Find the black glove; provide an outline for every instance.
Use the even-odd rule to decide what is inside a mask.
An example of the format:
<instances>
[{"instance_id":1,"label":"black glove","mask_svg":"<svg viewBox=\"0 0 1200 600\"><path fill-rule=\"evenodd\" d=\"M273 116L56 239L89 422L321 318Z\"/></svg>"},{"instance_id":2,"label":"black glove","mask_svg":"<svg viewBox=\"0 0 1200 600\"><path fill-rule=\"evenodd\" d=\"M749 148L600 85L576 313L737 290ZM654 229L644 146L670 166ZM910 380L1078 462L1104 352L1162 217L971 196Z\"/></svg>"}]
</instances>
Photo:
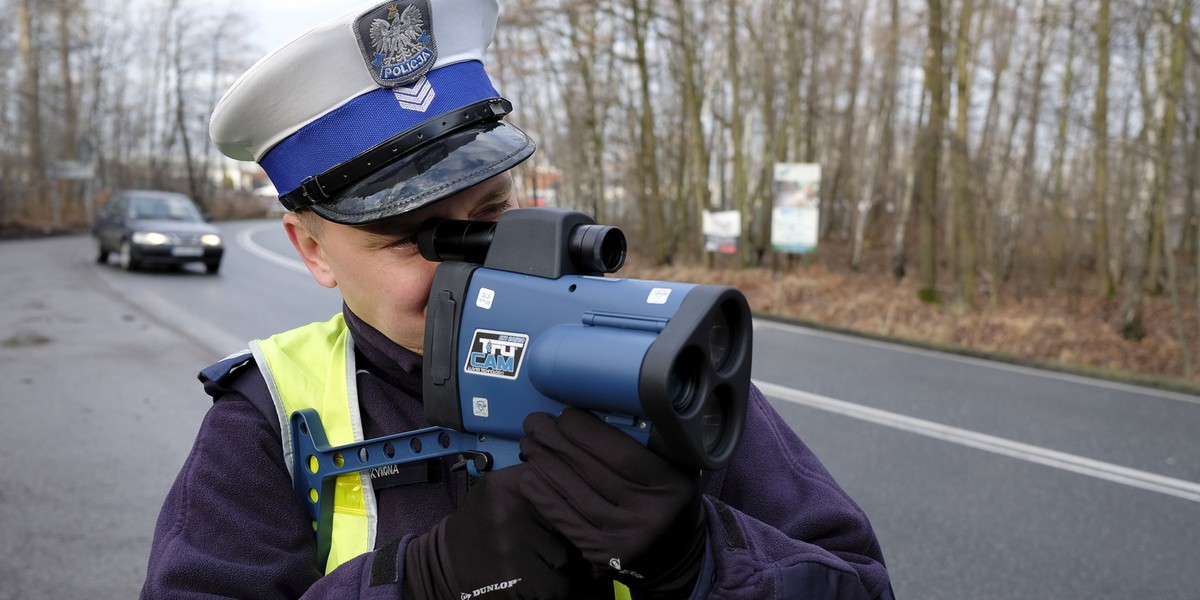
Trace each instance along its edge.
<instances>
[{"instance_id":1,"label":"black glove","mask_svg":"<svg viewBox=\"0 0 1200 600\"><path fill-rule=\"evenodd\" d=\"M557 420L546 413L532 413L524 422L526 436L519 445L530 469L522 479L522 490L542 515L578 547L584 558L597 566L602 572L651 597L686 597L691 591L703 562L706 538L705 518L701 502L699 471L690 471L674 466L622 432L585 411L568 407Z\"/></svg>"},{"instance_id":2,"label":"black glove","mask_svg":"<svg viewBox=\"0 0 1200 600\"><path fill-rule=\"evenodd\" d=\"M476 591L488 590L488 599L511 598L540 599L612 598L612 583L595 577L595 572L572 545L552 528L520 493L519 482L527 466L518 465L487 474L473 485L462 504L428 532L412 540L407 547L405 559L406 595L425 600L455 599L474 595Z\"/></svg>"}]
</instances>

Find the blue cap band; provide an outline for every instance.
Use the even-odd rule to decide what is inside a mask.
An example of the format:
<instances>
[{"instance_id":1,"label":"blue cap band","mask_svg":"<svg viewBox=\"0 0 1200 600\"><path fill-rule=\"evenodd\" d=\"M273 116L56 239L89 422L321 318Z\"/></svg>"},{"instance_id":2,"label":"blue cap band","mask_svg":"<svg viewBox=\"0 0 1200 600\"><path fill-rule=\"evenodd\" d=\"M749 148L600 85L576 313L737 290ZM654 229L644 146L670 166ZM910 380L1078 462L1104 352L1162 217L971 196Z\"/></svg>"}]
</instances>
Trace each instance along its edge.
<instances>
[{"instance_id":1,"label":"blue cap band","mask_svg":"<svg viewBox=\"0 0 1200 600\"><path fill-rule=\"evenodd\" d=\"M393 89L381 88L362 95L309 123L276 145L259 162L281 195L297 189L305 178L318 175L333 167L351 159L392 137L431 118L498 95L480 62L468 61L436 69L410 86Z\"/></svg>"}]
</instances>

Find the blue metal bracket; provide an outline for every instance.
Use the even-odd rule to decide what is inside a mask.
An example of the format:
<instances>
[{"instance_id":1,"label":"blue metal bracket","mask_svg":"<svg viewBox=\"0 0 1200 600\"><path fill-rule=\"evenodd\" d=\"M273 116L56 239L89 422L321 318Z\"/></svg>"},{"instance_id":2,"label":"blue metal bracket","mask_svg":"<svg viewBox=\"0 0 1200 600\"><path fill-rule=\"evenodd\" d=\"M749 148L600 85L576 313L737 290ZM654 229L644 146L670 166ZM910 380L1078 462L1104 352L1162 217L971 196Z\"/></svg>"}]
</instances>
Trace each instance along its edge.
<instances>
[{"instance_id":1,"label":"blue metal bracket","mask_svg":"<svg viewBox=\"0 0 1200 600\"><path fill-rule=\"evenodd\" d=\"M293 413L290 418L293 448L293 487L298 497L302 500L312 520L318 548L318 563L323 569L330 552L335 482L337 476L389 465L395 465L459 454L476 454L476 459L468 464L468 470L475 476L492 467L492 457L479 447L491 445L475 436L440 427L433 427L334 447L330 447L318 414L314 409L303 409Z\"/></svg>"},{"instance_id":2,"label":"blue metal bracket","mask_svg":"<svg viewBox=\"0 0 1200 600\"><path fill-rule=\"evenodd\" d=\"M390 465L397 465L454 455L472 455L465 467L469 474L478 478L488 471L515 465L521 462L519 440L462 432L444 427L433 427L357 442L335 447L330 446L318 413L313 409L302 409L292 413L290 420L293 454L293 489L311 517L317 544L317 564L324 570L331 547L334 493L338 476ZM624 431L644 445L650 433L644 421L616 415L602 415L608 423Z\"/></svg>"}]
</instances>

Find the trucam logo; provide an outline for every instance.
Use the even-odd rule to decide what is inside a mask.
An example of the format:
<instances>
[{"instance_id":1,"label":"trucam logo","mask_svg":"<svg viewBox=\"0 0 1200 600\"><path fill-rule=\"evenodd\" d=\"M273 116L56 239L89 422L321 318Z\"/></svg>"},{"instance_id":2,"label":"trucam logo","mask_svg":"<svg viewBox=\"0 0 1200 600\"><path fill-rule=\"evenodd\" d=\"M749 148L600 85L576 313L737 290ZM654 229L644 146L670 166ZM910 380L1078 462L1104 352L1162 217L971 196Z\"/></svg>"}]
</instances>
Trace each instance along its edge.
<instances>
[{"instance_id":1,"label":"trucam logo","mask_svg":"<svg viewBox=\"0 0 1200 600\"><path fill-rule=\"evenodd\" d=\"M528 342L528 336L524 334L479 329L474 332L474 336L464 369L466 373L509 379L514 379L518 376L524 352Z\"/></svg>"}]
</instances>

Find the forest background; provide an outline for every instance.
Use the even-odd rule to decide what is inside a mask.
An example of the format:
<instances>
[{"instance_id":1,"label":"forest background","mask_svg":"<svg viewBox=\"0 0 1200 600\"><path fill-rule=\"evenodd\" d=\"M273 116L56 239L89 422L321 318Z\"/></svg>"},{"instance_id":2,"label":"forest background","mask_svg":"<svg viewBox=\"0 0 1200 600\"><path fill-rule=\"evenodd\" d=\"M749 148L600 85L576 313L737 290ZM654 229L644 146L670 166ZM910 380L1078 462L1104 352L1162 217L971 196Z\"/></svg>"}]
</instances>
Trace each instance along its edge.
<instances>
[{"instance_id":1,"label":"forest background","mask_svg":"<svg viewBox=\"0 0 1200 600\"><path fill-rule=\"evenodd\" d=\"M519 107L512 120L539 141L540 152L515 172L523 202L575 208L623 228L636 252L621 275L725 283L742 288L756 312L818 326L1176 388L1200 390L1200 218L1200 21L1190 0L502 0L502 21L487 59L497 87ZM1 1L0 70L0 234L12 235L86 230L96 210L116 188L149 187L185 192L217 219L261 216L271 203L253 190L266 182L255 166L223 160L207 138L208 117L222 92L269 48L255 47L255 24L240 7L196 0ZM820 241L815 253L800 256L773 252L770 241L775 163L816 163L822 167ZM705 210L737 210L742 230L735 255L705 253L700 219Z\"/></svg>"}]
</instances>

